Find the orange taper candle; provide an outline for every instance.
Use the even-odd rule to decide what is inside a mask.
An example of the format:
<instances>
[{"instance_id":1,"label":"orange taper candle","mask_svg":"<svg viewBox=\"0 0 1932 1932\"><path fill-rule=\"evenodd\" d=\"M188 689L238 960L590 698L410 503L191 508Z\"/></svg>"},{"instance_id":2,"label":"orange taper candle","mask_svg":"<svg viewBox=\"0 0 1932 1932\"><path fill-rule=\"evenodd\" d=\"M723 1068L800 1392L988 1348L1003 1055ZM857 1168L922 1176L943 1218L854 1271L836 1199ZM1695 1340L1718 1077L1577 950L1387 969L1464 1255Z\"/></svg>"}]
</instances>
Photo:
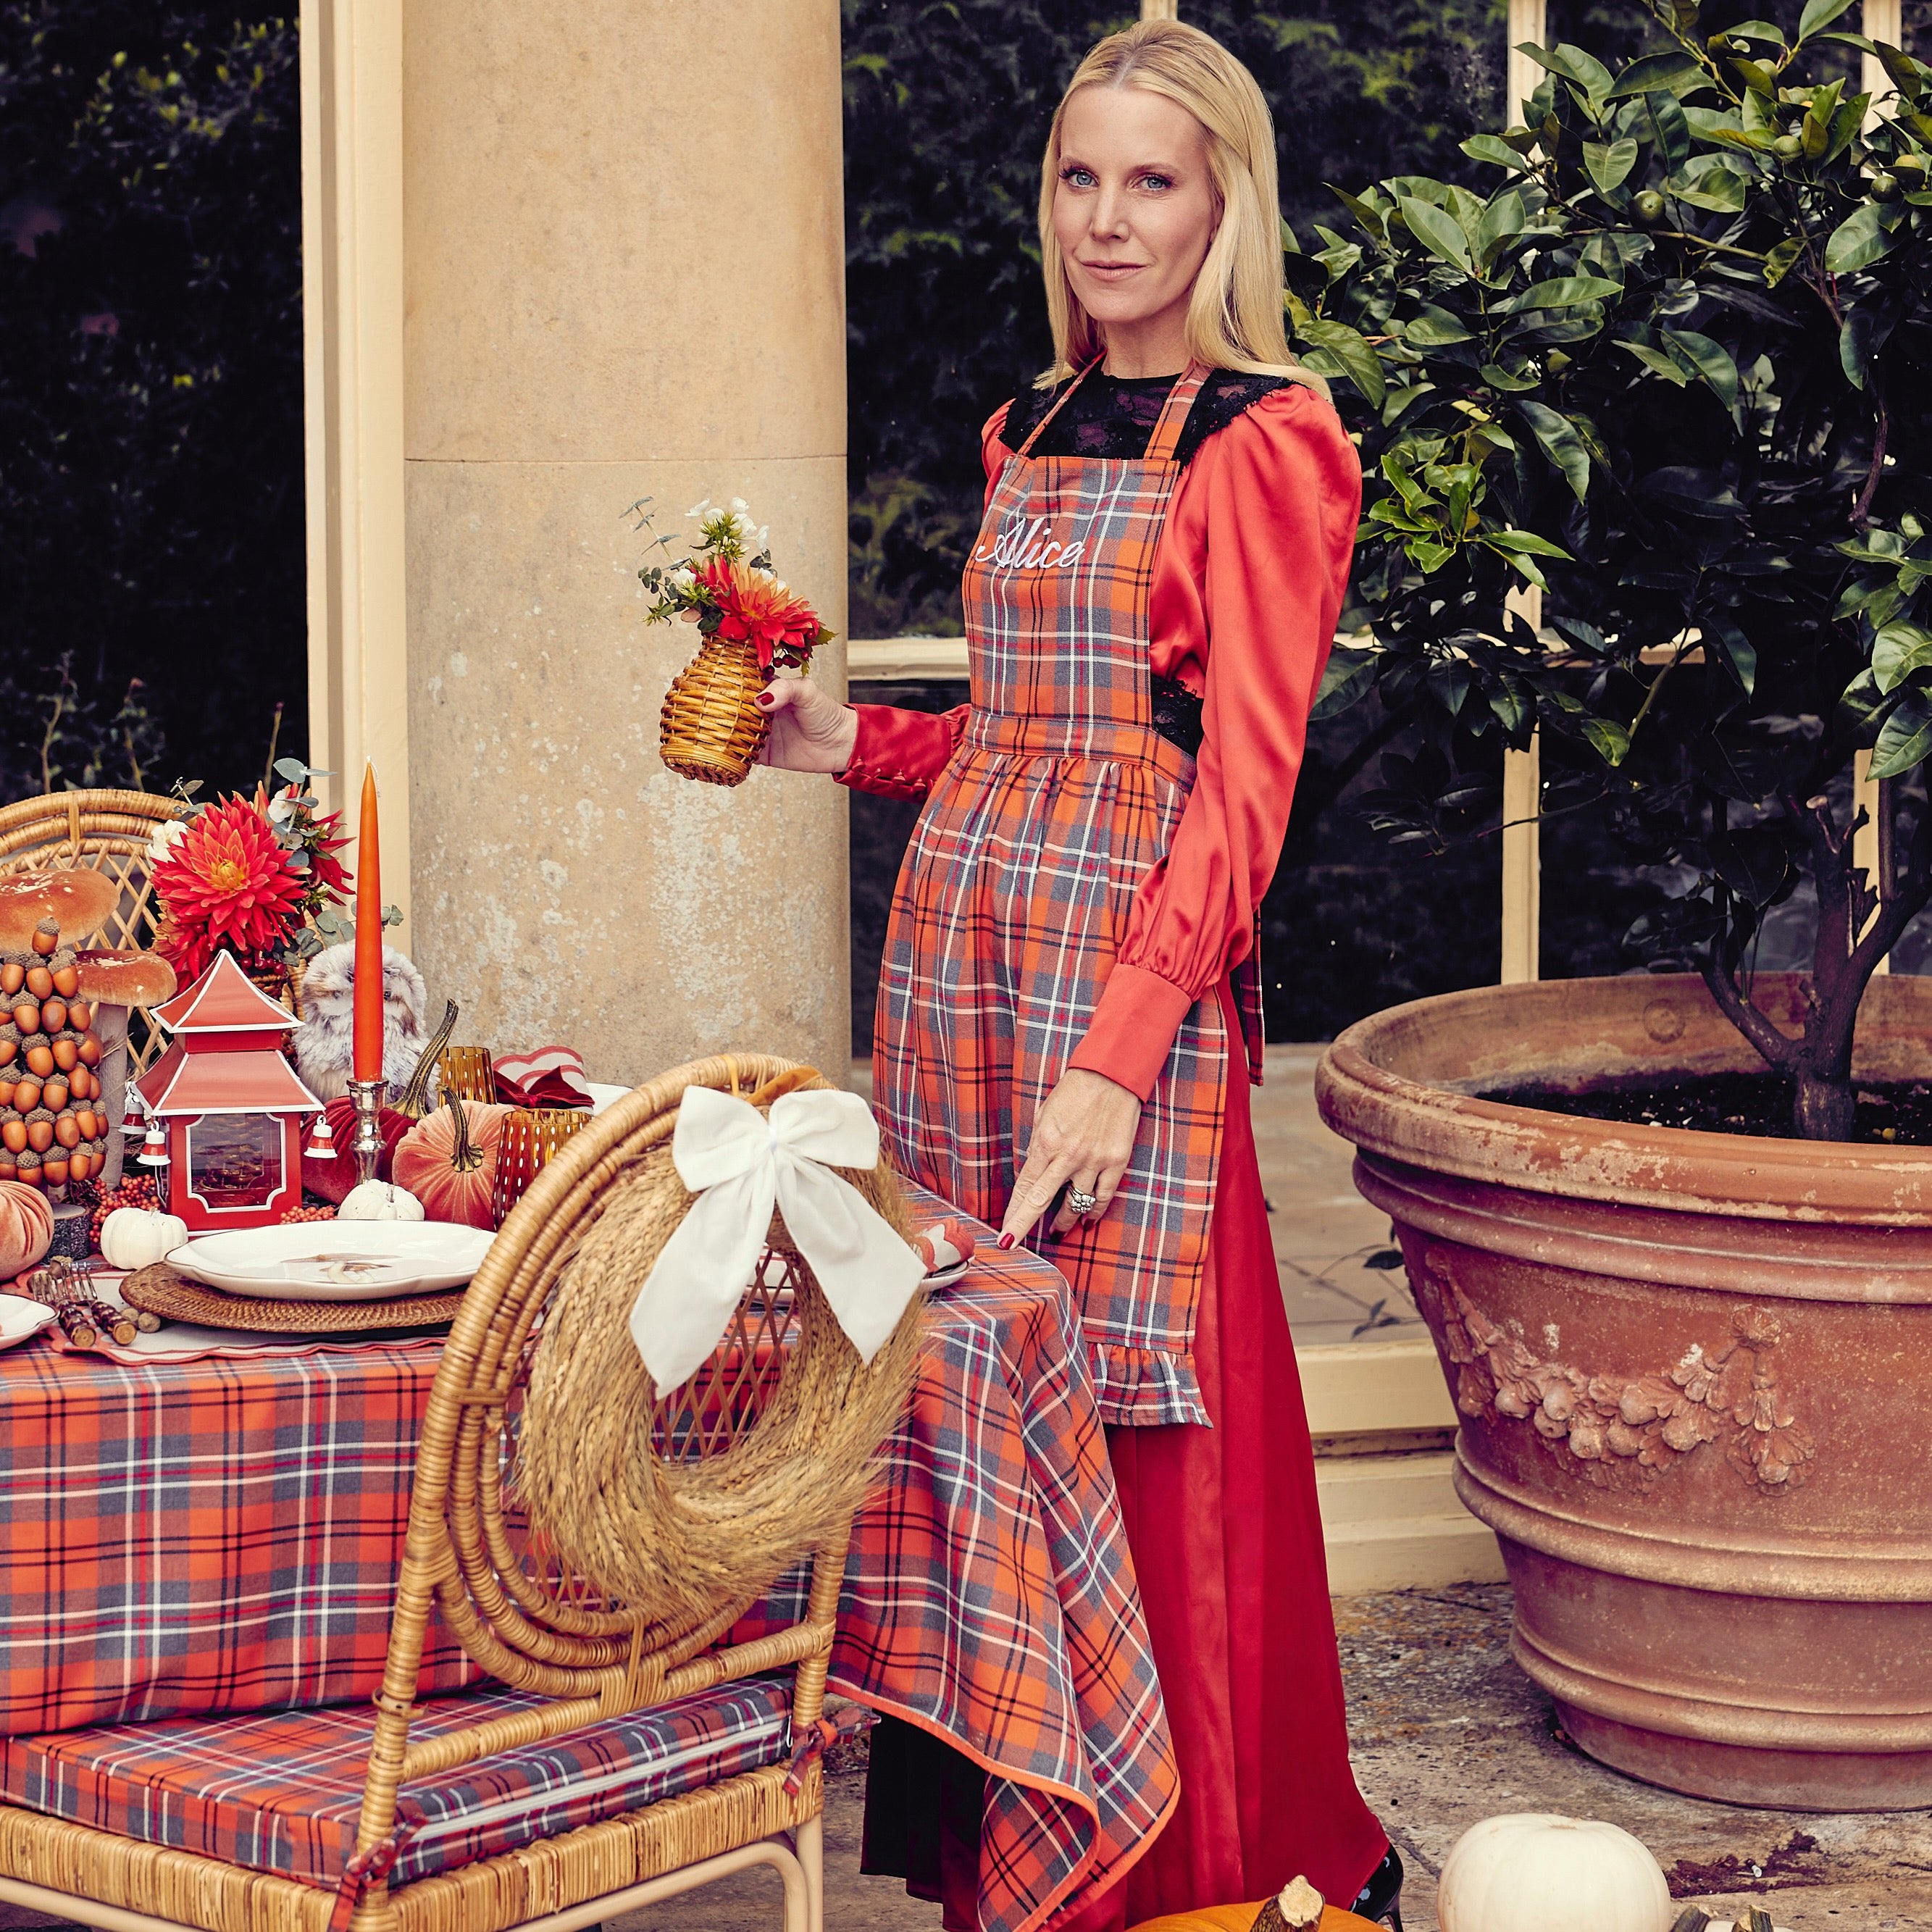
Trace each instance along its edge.
<instances>
[{"instance_id":1,"label":"orange taper candle","mask_svg":"<svg viewBox=\"0 0 1932 1932\"><path fill-rule=\"evenodd\" d=\"M382 1076L384 1035L382 938L377 796L372 766L365 765L358 833L352 1042L353 1076L358 1081L374 1081Z\"/></svg>"}]
</instances>

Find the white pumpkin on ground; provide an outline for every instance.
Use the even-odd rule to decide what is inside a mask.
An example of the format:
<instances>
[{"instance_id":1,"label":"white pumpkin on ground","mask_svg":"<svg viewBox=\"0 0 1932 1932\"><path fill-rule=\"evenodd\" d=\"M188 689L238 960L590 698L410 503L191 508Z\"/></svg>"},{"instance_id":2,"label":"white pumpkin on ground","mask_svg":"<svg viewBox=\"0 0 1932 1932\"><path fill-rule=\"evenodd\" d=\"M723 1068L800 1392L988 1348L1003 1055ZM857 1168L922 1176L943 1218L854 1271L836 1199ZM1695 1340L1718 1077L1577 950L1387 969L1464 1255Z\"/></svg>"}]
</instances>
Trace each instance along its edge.
<instances>
[{"instance_id":1,"label":"white pumpkin on ground","mask_svg":"<svg viewBox=\"0 0 1932 1932\"><path fill-rule=\"evenodd\" d=\"M422 1221L425 1218L424 1206L415 1196L394 1184L373 1179L360 1183L349 1192L338 1208L337 1219L346 1221Z\"/></svg>"},{"instance_id":2,"label":"white pumpkin on ground","mask_svg":"<svg viewBox=\"0 0 1932 1932\"><path fill-rule=\"evenodd\" d=\"M1612 1824L1532 1813L1493 1816L1469 1828L1453 1847L1440 1874L1437 1910L1442 1932L1670 1932L1673 1914L1668 1888L1657 1862L1640 1841Z\"/></svg>"},{"instance_id":3,"label":"white pumpkin on ground","mask_svg":"<svg viewBox=\"0 0 1932 1932\"><path fill-rule=\"evenodd\" d=\"M170 1251L188 1241L188 1231L183 1219L160 1211L123 1207L110 1211L103 1222L100 1238L101 1253L112 1267L130 1271L163 1261Z\"/></svg>"}]
</instances>

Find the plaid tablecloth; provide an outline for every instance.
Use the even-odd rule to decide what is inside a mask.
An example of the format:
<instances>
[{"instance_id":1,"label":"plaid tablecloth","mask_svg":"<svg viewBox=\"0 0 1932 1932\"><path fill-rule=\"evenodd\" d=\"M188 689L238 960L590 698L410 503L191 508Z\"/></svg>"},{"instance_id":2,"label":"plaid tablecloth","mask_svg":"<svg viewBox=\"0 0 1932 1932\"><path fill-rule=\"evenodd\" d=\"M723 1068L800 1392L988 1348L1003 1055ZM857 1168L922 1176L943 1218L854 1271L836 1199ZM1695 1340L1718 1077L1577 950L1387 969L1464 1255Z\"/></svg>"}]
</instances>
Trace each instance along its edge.
<instances>
[{"instance_id":1,"label":"plaid tablecloth","mask_svg":"<svg viewBox=\"0 0 1932 1932\"><path fill-rule=\"evenodd\" d=\"M372 1345L350 1353L133 1366L56 1352L44 1336L0 1356L0 1732L13 1736L193 1713L317 1705L367 1697L379 1684L406 1520L416 1430L436 1365L434 1352ZM934 1297L915 1400L884 1455L886 1482L855 1528L832 1670L838 1688L944 1736L988 1769L980 1919L986 1932L1024 1932L1118 1876L1173 1804L1177 1777L1085 1360L1064 1283L1034 1257L988 1248L961 1284ZM450 1689L476 1676L452 1639L433 1628L422 1690ZM796 1609L781 1590L770 1619Z\"/></svg>"},{"instance_id":2,"label":"plaid tablecloth","mask_svg":"<svg viewBox=\"0 0 1932 1932\"><path fill-rule=\"evenodd\" d=\"M1131 1865L1176 1802L1178 1778L1082 1341L1065 1285L1056 1273L1022 1250L1000 1254L982 1229L983 1246L964 1282L936 1295L929 1309L930 1339L908 1415L883 1452L886 1485L856 1522L830 1670L832 1687L944 1737L988 1771L981 1854L980 1911L982 1932L1027 1932L1061 1908L1077 1909ZM794 1620L799 1598L778 1592L768 1622ZM938 1216L942 1204L920 1192L916 1202Z\"/></svg>"}]
</instances>

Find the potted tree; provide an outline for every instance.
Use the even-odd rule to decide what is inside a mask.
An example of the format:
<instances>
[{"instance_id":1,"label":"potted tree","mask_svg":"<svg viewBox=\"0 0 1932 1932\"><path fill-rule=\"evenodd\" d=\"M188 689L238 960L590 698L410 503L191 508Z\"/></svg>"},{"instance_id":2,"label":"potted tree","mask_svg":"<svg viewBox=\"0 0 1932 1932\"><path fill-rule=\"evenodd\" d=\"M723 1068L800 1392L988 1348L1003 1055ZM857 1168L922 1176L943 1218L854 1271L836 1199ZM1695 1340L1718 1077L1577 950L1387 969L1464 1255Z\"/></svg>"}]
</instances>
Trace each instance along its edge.
<instances>
[{"instance_id":1,"label":"potted tree","mask_svg":"<svg viewBox=\"0 0 1932 1932\"><path fill-rule=\"evenodd\" d=\"M1586 1749L1657 1783L1746 1802L1839 1808L1932 1803L1932 1461L1918 1441L1920 1364L1932 1358L1932 1147L1916 1144L1932 1069L1932 991L1876 968L1932 894L1932 826L1923 770L1932 741L1932 69L1835 28L1848 0L1809 0L1795 42L1762 21L1704 36L1691 0L1654 0L1659 48L1615 75L1577 47L1532 50L1547 74L1526 126L1466 144L1497 172L1490 193L1411 177L1343 196L1347 219L1288 258L1294 332L1358 428L1369 488L1356 578L1374 643L1331 664L1321 704L1331 713L1373 692L1424 736L1370 802L1394 836L1444 843L1493 819L1498 747L1544 746L1546 813L1596 812L1634 856L1674 866L1683 888L1631 932L1652 972L1480 991L1398 1007L1349 1029L1327 1054L1318 1088L1325 1118L1358 1146L1361 1189L1391 1214L1461 1414L1458 1490L1501 1538L1517 1591L1516 1654ZM1816 906L1810 970L1756 974L1760 935L1796 892ZM1897 92L1877 103L1805 73L1822 50L1876 53ZM1868 758L1877 833L1856 794Z\"/></svg>"}]
</instances>

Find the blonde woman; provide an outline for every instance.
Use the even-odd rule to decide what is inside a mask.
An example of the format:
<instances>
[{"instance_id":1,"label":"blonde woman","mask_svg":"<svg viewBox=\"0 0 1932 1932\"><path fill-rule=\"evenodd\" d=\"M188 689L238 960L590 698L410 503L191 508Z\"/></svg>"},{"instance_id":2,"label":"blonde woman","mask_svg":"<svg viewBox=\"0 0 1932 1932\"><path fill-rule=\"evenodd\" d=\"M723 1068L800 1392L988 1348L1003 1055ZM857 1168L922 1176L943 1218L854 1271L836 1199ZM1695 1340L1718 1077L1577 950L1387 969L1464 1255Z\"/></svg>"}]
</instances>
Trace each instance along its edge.
<instances>
[{"instance_id":1,"label":"blonde woman","mask_svg":"<svg viewBox=\"0 0 1932 1932\"><path fill-rule=\"evenodd\" d=\"M1261 1066L1256 914L1282 843L1312 703L1342 602L1361 496L1356 456L1320 386L1292 367L1284 337L1274 130L1252 77L1208 35L1175 22L1147 22L1102 40L1081 64L1052 122L1039 224L1057 366L986 428L986 515L964 580L972 701L944 717L836 704L808 681L772 686L770 762L926 803L897 887L876 1018L874 1094L896 1156L914 1177L1016 1241L1042 1242L1076 1296L1182 1776L1178 1806L1138 1862L1079 1916L1082 1932L1198 1906L1264 1898L1296 1875L1399 1926L1400 1864L1352 1781L1308 1435L1256 1163L1246 1089ZM944 1842L928 1888L945 1897L947 1926L972 1927L974 1858ZM970 1836L977 1815L970 1796L939 1838Z\"/></svg>"}]
</instances>

